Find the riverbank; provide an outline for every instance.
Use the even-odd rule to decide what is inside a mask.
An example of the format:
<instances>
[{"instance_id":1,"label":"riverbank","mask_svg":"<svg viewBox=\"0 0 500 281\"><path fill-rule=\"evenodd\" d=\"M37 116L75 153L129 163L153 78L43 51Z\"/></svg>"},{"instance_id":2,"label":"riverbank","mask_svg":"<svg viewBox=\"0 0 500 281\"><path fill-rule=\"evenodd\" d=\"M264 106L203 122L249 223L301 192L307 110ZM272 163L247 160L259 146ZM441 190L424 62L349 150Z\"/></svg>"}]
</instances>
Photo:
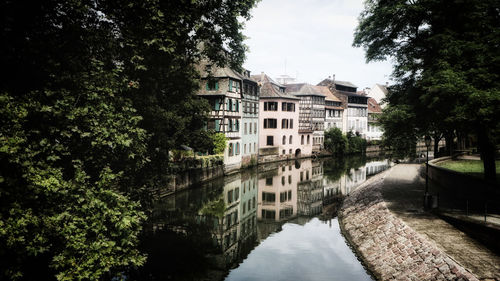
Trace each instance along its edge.
<instances>
[{"instance_id":1,"label":"riverbank","mask_svg":"<svg viewBox=\"0 0 500 281\"><path fill-rule=\"evenodd\" d=\"M359 187L345 199L339 214L344 233L366 265L378 279L385 280L500 280L500 257L452 226L422 209L424 184L419 175L420 165L412 164L400 164L387 171L373 177Z\"/></svg>"}]
</instances>

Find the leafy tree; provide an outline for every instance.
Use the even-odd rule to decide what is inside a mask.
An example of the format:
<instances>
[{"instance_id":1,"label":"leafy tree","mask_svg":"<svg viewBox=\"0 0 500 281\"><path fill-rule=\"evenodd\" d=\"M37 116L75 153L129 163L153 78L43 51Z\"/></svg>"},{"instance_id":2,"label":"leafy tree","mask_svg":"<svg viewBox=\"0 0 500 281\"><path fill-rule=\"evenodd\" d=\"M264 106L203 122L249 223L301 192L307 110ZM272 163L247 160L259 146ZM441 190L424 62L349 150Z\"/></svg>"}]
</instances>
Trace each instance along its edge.
<instances>
[{"instance_id":1,"label":"leafy tree","mask_svg":"<svg viewBox=\"0 0 500 281\"><path fill-rule=\"evenodd\" d=\"M353 134L350 130L346 135L347 141L347 153L351 154L358 153L365 153L367 144L365 139L361 137L357 134Z\"/></svg>"},{"instance_id":2,"label":"leafy tree","mask_svg":"<svg viewBox=\"0 0 500 281\"><path fill-rule=\"evenodd\" d=\"M227 145L227 140L226 136L222 133L216 133L211 135L211 139L213 144L213 154L220 154L224 153L224 151Z\"/></svg>"},{"instance_id":3,"label":"leafy tree","mask_svg":"<svg viewBox=\"0 0 500 281\"><path fill-rule=\"evenodd\" d=\"M114 1L29 1L4 1L0 4L3 14L0 29L1 48L0 61L5 70L0 85L0 252L0 279L53 279L66 280L97 279L128 266L141 266L145 257L136 250L147 201L146 187L160 183L168 163L168 151L181 144L191 145L202 129L208 107L207 102L194 96L198 87L194 65L201 56L206 56L220 64L230 62L236 66L242 63L245 50L239 17L247 18L254 1ZM226 47L228 52L221 52L222 47ZM198 48L203 41L206 47Z\"/></svg>"},{"instance_id":4,"label":"leafy tree","mask_svg":"<svg viewBox=\"0 0 500 281\"><path fill-rule=\"evenodd\" d=\"M342 155L346 153L347 151L347 145L348 143L347 138L342 132L339 128L332 128L326 131L325 132L325 149L326 149L331 153L337 155Z\"/></svg>"},{"instance_id":5,"label":"leafy tree","mask_svg":"<svg viewBox=\"0 0 500 281\"><path fill-rule=\"evenodd\" d=\"M499 72L500 50L500 17L499 12L500 4L497 0L447 1L436 0L414 1L384 1L372 0L366 2L364 10L360 16L360 22L355 33L354 46L364 46L368 61L382 60L392 57L394 62L393 76L397 86L396 94L388 97L389 105L404 106L394 110L409 110L408 114L414 114L417 122L410 124L418 130L408 135L406 139L431 133L437 136L442 132L449 141L456 132L476 132L485 168L485 177L495 180L494 148L498 137L499 124L496 119L500 114Z\"/></svg>"}]
</instances>

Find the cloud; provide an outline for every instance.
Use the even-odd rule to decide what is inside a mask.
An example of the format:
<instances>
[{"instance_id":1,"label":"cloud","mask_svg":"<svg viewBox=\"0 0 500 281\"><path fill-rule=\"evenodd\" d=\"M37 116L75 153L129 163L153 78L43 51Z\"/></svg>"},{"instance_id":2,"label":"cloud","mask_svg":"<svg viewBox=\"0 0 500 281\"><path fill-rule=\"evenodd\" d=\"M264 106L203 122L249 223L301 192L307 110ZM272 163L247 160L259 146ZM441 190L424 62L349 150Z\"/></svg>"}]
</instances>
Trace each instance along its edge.
<instances>
[{"instance_id":1,"label":"cloud","mask_svg":"<svg viewBox=\"0 0 500 281\"><path fill-rule=\"evenodd\" d=\"M348 80L362 88L372 86L376 83L385 83L391 71L390 63L371 63L366 66L363 50L352 47L353 35L357 22L357 18L363 7L362 0L355 1L351 0L262 0L252 12L253 18L246 24L245 35L250 37L246 42L250 49L245 66L255 73L265 72L274 77L285 73L292 76L298 76L298 80L315 84L330 75L335 74L339 80Z\"/></svg>"}]
</instances>

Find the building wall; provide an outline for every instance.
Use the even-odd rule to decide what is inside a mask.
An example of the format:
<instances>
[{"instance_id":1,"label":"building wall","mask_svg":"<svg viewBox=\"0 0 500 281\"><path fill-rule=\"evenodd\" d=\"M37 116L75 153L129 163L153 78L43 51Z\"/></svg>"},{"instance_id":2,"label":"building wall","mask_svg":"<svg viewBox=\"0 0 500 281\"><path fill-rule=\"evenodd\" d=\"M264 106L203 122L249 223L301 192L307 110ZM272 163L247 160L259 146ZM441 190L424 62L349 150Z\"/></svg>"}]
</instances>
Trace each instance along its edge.
<instances>
[{"instance_id":1,"label":"building wall","mask_svg":"<svg viewBox=\"0 0 500 281\"><path fill-rule=\"evenodd\" d=\"M380 104L382 108L386 107L384 106L386 105L382 104L382 99L386 96L380 85L376 84L371 88L369 92L369 96L376 100L378 104Z\"/></svg>"},{"instance_id":2,"label":"building wall","mask_svg":"<svg viewBox=\"0 0 500 281\"><path fill-rule=\"evenodd\" d=\"M214 89L207 89L206 85L207 81L202 80L200 94L210 101L217 99L218 105L213 107L210 115L210 119L215 122L218 122L218 127L216 126L215 130L225 134L228 139L228 143L224 152L224 163L226 172L232 171L241 168L242 150L241 130L242 118L242 98L241 93L242 85L242 81L232 78L215 78L217 82L217 87ZM230 82L233 87L230 87Z\"/></svg>"},{"instance_id":3,"label":"building wall","mask_svg":"<svg viewBox=\"0 0 500 281\"><path fill-rule=\"evenodd\" d=\"M367 106L359 105L360 104L353 105L349 104L347 110L347 131L358 132L364 137L365 136L368 124L368 111Z\"/></svg>"},{"instance_id":4,"label":"building wall","mask_svg":"<svg viewBox=\"0 0 500 281\"><path fill-rule=\"evenodd\" d=\"M259 129L259 91L256 83L248 83L244 81L244 91L242 101L242 124L241 128L242 146L242 166L247 166L253 163L257 163L258 157ZM255 87L256 91L252 93L244 92L247 86Z\"/></svg>"},{"instance_id":5,"label":"building wall","mask_svg":"<svg viewBox=\"0 0 500 281\"><path fill-rule=\"evenodd\" d=\"M259 158L263 158L261 161L294 158L298 149L303 157L304 149L300 143L299 132L298 134L299 124L299 106L297 100L285 99L260 99L259 104L259 138L258 142L259 148ZM267 102L278 102L277 111L264 110L264 104ZM282 102L293 103L295 107L295 111L291 112L282 110ZM264 128L265 126L266 119L276 119L276 128ZM273 138L273 145L267 145L268 136ZM283 120L288 120L288 128L282 128ZM290 128L290 120L292 120L293 128Z\"/></svg>"}]
</instances>

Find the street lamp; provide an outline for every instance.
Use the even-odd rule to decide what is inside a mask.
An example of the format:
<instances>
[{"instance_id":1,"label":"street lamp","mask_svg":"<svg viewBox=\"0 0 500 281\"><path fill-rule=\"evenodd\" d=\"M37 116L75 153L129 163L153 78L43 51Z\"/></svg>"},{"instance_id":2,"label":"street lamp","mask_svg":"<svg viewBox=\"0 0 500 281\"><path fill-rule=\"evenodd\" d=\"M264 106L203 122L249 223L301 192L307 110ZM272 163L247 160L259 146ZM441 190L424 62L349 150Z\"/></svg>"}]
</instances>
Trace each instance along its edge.
<instances>
[{"instance_id":1,"label":"street lamp","mask_svg":"<svg viewBox=\"0 0 500 281\"><path fill-rule=\"evenodd\" d=\"M424 207L427 207L428 203L428 163L429 158L428 156L429 148L431 144L431 140L430 136L426 135L424 139L426 148L426 181L425 188L424 203Z\"/></svg>"}]
</instances>

